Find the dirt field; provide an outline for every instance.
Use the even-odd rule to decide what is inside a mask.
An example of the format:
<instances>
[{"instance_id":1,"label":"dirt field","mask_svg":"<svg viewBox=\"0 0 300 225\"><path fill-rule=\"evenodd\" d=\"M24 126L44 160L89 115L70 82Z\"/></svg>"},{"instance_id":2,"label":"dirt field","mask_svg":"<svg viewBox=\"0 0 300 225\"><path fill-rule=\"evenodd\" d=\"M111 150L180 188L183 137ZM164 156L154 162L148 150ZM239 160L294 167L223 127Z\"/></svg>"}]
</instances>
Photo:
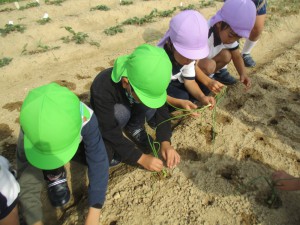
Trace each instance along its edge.
<instances>
[{"instance_id":1,"label":"dirt field","mask_svg":"<svg viewBox=\"0 0 300 225\"><path fill-rule=\"evenodd\" d=\"M123 165L110 171L110 179L105 206L99 224L108 225L188 224L197 225L250 225L254 224L269 225L300 225L300 192L278 192L276 196L266 181L274 170L284 170L295 176L300 175L300 46L300 14L290 15L280 18L272 14L267 22L267 26L253 53L258 64L256 68L248 70L253 83L252 89L246 93L241 83L229 88L226 96L217 109L217 138L212 144L211 135L212 122L210 111L198 118L189 118L175 123L172 141L174 146L181 154L182 162L176 169L168 170L169 178L161 178L155 174L144 170ZM139 26L133 25L123 26L124 31L113 36L105 35L104 30L117 25L129 18L146 16L154 9L161 11L170 10L181 5L195 4L199 7L199 1L159 0L144 1L135 0L132 5L121 6L119 1L105 0L68 0L58 5L46 5L44 1L40 1L40 6L24 10L17 10L0 12L0 29L9 21L27 26L24 33L12 32L0 38L0 58L7 57L13 58L10 64L0 68L0 118L0 153L14 162L15 146L19 128L18 118L21 104L29 90L52 81L57 82L68 87L82 99L87 101L91 82L100 71L113 65L114 59L120 55L129 53L138 45L146 42L155 45L167 29L171 17L157 17L154 22ZM87 209L86 182L86 167L76 162L67 165L69 172L69 183L73 193L73 199L65 210L54 210L48 202L45 190L41 193L44 203L45 221L47 225L62 224L66 225L83 224L85 213ZM87 39L91 44L62 43L61 37L72 36L64 27L70 26L75 32L83 32L89 35ZM215 6L198 9L208 20L223 4L217 2ZM36 23L46 12L52 20L44 25ZM110 11L89 10L98 5L107 5ZM15 8L13 2L0 6L0 10L7 8ZM266 203L273 196L280 198L272 202ZM20 6L26 5L29 1L20 1ZM236 71L230 66L230 70L236 75Z\"/></svg>"}]
</instances>

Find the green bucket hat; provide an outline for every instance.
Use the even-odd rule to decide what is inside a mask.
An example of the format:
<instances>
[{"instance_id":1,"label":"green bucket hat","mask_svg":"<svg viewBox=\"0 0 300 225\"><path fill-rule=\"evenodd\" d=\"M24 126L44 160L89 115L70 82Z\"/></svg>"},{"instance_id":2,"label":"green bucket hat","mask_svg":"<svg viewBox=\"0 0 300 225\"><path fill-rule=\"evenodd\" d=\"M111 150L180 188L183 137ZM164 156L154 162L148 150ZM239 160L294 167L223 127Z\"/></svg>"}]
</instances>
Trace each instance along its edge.
<instances>
[{"instance_id":1,"label":"green bucket hat","mask_svg":"<svg viewBox=\"0 0 300 225\"><path fill-rule=\"evenodd\" d=\"M167 95L166 90L169 84L171 78L172 66L168 56L164 50L164 49L146 44L143 44L136 48L132 54L118 57L114 64L114 67L112 73L112 80L116 83L120 81L122 77L127 77L129 81L135 92L143 104L151 108L158 108L162 106L166 101Z\"/></svg>"},{"instance_id":2,"label":"green bucket hat","mask_svg":"<svg viewBox=\"0 0 300 225\"><path fill-rule=\"evenodd\" d=\"M76 95L66 88L55 83L51 83L31 90L25 99L22 106L20 116L20 121L21 127L24 133L24 147L26 156L29 162L34 166L41 169L48 170L54 169L62 166L72 159L76 152L81 140L81 128L82 122L80 110L80 101Z\"/></svg>"}]
</instances>

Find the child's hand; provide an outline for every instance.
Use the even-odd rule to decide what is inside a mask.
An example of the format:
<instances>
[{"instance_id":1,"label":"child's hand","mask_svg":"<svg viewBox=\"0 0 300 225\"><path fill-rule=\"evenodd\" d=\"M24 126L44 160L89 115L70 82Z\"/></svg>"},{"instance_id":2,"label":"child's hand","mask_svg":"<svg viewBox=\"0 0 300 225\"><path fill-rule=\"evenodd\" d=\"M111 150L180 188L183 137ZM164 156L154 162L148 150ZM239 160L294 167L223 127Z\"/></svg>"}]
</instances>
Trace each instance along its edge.
<instances>
[{"instance_id":1,"label":"child's hand","mask_svg":"<svg viewBox=\"0 0 300 225\"><path fill-rule=\"evenodd\" d=\"M223 84L215 80L211 79L211 80L208 85L207 88L208 86L209 90L216 94L220 92L224 86Z\"/></svg>"},{"instance_id":2,"label":"child's hand","mask_svg":"<svg viewBox=\"0 0 300 225\"><path fill-rule=\"evenodd\" d=\"M283 171L277 171L272 174L272 178L276 185L276 188L282 190L291 191L300 190L300 179L298 179L290 175Z\"/></svg>"},{"instance_id":3,"label":"child's hand","mask_svg":"<svg viewBox=\"0 0 300 225\"><path fill-rule=\"evenodd\" d=\"M247 91L250 89L251 85L251 80L248 76L244 75L241 75L240 77L240 81L246 86L245 89Z\"/></svg>"},{"instance_id":4,"label":"child's hand","mask_svg":"<svg viewBox=\"0 0 300 225\"><path fill-rule=\"evenodd\" d=\"M179 107L187 110L196 109L197 107L197 105L188 100L181 100L180 104L181 106ZM190 115L194 116L198 116L200 115L196 113L194 113Z\"/></svg>"},{"instance_id":5,"label":"child's hand","mask_svg":"<svg viewBox=\"0 0 300 225\"><path fill-rule=\"evenodd\" d=\"M173 168L177 166L180 162L180 156L175 149L171 146L169 142L165 141L166 142L162 142L161 146L161 150L163 158L166 160L167 166L169 168Z\"/></svg>"},{"instance_id":6,"label":"child's hand","mask_svg":"<svg viewBox=\"0 0 300 225\"><path fill-rule=\"evenodd\" d=\"M188 100L182 100L181 103L181 108L188 110L195 109L197 108L197 104L196 106L195 104Z\"/></svg>"},{"instance_id":7,"label":"child's hand","mask_svg":"<svg viewBox=\"0 0 300 225\"><path fill-rule=\"evenodd\" d=\"M210 105L209 109L213 109L215 105L215 98L211 96L203 96L200 100L200 101L203 105L207 105L211 104L211 107Z\"/></svg>"},{"instance_id":8,"label":"child's hand","mask_svg":"<svg viewBox=\"0 0 300 225\"><path fill-rule=\"evenodd\" d=\"M159 159L150 155L144 154L142 154L142 155L138 161L136 162L145 168L146 169L150 171L154 171L159 172L163 169L163 162Z\"/></svg>"}]
</instances>

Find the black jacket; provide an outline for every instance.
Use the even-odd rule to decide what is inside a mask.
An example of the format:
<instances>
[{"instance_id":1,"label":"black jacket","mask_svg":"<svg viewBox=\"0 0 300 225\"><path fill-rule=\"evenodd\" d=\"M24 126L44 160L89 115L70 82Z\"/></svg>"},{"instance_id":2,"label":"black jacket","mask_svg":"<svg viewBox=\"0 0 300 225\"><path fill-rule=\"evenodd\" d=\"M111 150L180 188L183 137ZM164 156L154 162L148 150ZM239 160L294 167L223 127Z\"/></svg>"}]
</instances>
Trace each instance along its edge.
<instances>
[{"instance_id":1,"label":"black jacket","mask_svg":"<svg viewBox=\"0 0 300 225\"><path fill-rule=\"evenodd\" d=\"M131 107L128 98L126 97L125 90L122 86L122 82L114 83L111 78L112 67L99 73L96 77L92 84L91 89L91 105L98 119L99 125L105 144L111 146L115 152L119 154L124 161L131 163L136 163L142 155L142 151L135 147L134 143L133 143L125 137L123 135L122 130L114 116L114 104L122 104ZM171 127L170 122L165 122L157 128L156 132L156 137L158 142L166 141L170 142L171 134ZM169 119L169 112L166 104L156 110L155 116L156 124L158 124L165 120Z\"/></svg>"}]
</instances>

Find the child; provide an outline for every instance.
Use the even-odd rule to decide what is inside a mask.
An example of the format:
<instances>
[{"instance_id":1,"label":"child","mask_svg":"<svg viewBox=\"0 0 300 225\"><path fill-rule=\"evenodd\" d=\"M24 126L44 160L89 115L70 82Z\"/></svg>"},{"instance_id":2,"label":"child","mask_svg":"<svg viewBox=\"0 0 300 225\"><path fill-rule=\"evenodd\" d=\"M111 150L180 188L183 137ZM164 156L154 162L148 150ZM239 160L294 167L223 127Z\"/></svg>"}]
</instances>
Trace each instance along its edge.
<instances>
[{"instance_id":1,"label":"child","mask_svg":"<svg viewBox=\"0 0 300 225\"><path fill-rule=\"evenodd\" d=\"M204 95L195 79L195 60L207 57L209 50L207 42L208 28L207 23L203 16L199 12L192 10L185 10L173 17L170 22L170 28L158 44L158 46L164 48L170 59L172 64L172 79L167 90L168 96L167 100L170 104L179 108L190 109L198 108L192 101L198 101L203 105L212 104L211 108L213 108L215 101L213 97Z\"/></svg>"},{"instance_id":2,"label":"child","mask_svg":"<svg viewBox=\"0 0 300 225\"><path fill-rule=\"evenodd\" d=\"M10 165L7 159L0 155L0 225L19 225L18 206L17 204L18 200L18 195L20 191L20 187L13 174L10 170Z\"/></svg>"},{"instance_id":3,"label":"child","mask_svg":"<svg viewBox=\"0 0 300 225\"><path fill-rule=\"evenodd\" d=\"M136 48L132 54L119 57L115 61L114 66L99 73L93 82L91 88L91 104L96 114L106 147L110 163L114 159L118 159L130 164L134 165L138 163L146 169L152 171L161 171L163 168L163 162L159 159L152 156L147 149L148 138L144 128L145 118L148 120L154 117L157 125L169 118L169 114L167 106L165 105L167 96L166 91L168 85L170 81L171 69L171 64L166 53L160 48L145 44ZM180 161L180 156L170 144L171 132L170 122L166 122L158 126L156 133L156 137L160 144L160 150L169 168L175 167ZM134 144L123 135L123 130L130 139L139 144L140 148L136 148Z\"/></svg>"},{"instance_id":4,"label":"child","mask_svg":"<svg viewBox=\"0 0 300 225\"><path fill-rule=\"evenodd\" d=\"M226 85L231 85L237 82L235 78L230 75L226 68L222 68L225 66L232 60L240 76L240 81L246 86L246 90L250 88L251 84L250 78L247 76L245 67L240 53L238 48L239 46L238 40L243 37L248 38L255 22L256 10L254 3L250 0L227 0L222 7L209 21L209 43L210 51L208 57L204 59L200 59L197 64L196 71L198 80L211 90L215 87L210 85L211 79L203 74L201 70L207 75L210 75L214 79Z\"/></svg>"},{"instance_id":5,"label":"child","mask_svg":"<svg viewBox=\"0 0 300 225\"><path fill-rule=\"evenodd\" d=\"M272 178L276 185L276 188L280 190L291 191L293 191L300 190L300 178L297 178L290 175L283 171L277 171L272 174Z\"/></svg>"},{"instance_id":6,"label":"child","mask_svg":"<svg viewBox=\"0 0 300 225\"><path fill-rule=\"evenodd\" d=\"M246 67L255 67L256 63L252 58L250 54L251 51L256 44L264 28L265 18L266 20L266 14L267 0L252 0L256 6L257 12L255 23L255 24L252 30L248 39L246 39L242 52L242 56Z\"/></svg>"},{"instance_id":7,"label":"child","mask_svg":"<svg viewBox=\"0 0 300 225\"><path fill-rule=\"evenodd\" d=\"M20 175L19 182L21 187L20 200L26 221L28 225L35 224L42 224L42 210L40 197L40 193L44 179L46 180L49 200L54 207L60 207L66 204L70 198L70 194L67 182L64 166L75 154L82 139L85 146L85 151L88 168L89 186L88 190L89 198L89 209L85 225L98 224L100 214L100 210L104 203L108 180L108 161L105 147L100 132L99 132L97 119L92 110L79 100L77 96L66 88L62 87L55 83L51 83L31 90L25 99L21 108L20 119L21 129L17 146L17 154L18 172Z\"/></svg>"}]
</instances>

